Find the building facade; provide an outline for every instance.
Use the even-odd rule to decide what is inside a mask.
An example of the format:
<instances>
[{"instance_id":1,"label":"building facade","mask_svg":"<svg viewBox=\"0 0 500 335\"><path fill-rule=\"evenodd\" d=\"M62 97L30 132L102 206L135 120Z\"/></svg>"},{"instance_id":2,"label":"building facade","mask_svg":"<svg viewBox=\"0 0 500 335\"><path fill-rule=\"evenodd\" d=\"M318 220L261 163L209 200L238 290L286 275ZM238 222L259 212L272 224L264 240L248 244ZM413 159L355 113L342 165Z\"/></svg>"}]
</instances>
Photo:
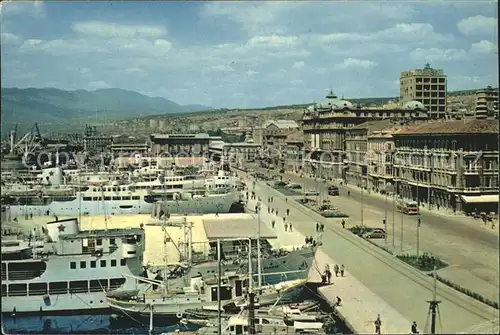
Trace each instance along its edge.
<instances>
[{"instance_id":1,"label":"building facade","mask_svg":"<svg viewBox=\"0 0 500 335\"><path fill-rule=\"evenodd\" d=\"M445 117L447 108L447 78L442 69L432 69L428 63L426 66L422 69L415 69L407 71L401 73L400 80L400 100L404 103L411 101L419 101L425 106L430 119L439 119Z\"/></svg>"},{"instance_id":2,"label":"building facade","mask_svg":"<svg viewBox=\"0 0 500 335\"><path fill-rule=\"evenodd\" d=\"M498 212L498 192L499 183L498 176L498 124L489 120L470 119L457 121L435 122L410 126L394 133L395 151L393 158L394 176L396 190L400 197L415 200L428 207L447 208L454 211L463 211L467 213L478 212Z\"/></svg>"},{"instance_id":3,"label":"building facade","mask_svg":"<svg viewBox=\"0 0 500 335\"><path fill-rule=\"evenodd\" d=\"M394 122L389 119L384 120L368 121L348 130L346 134L345 144L346 154L345 156L347 164L345 170L345 179L348 183L371 190L375 190L374 181L370 178L369 171L374 172L373 165L376 159L373 149L378 148L373 138L370 144L369 138L377 131L390 127Z\"/></svg>"},{"instance_id":4,"label":"building facade","mask_svg":"<svg viewBox=\"0 0 500 335\"><path fill-rule=\"evenodd\" d=\"M152 155L161 154L181 155L192 156L201 156L204 154L208 154L210 142L213 141L221 140L221 137L215 136L210 136L204 133L197 134L150 134L151 148Z\"/></svg>"},{"instance_id":5,"label":"building facade","mask_svg":"<svg viewBox=\"0 0 500 335\"><path fill-rule=\"evenodd\" d=\"M292 120L267 120L261 127L254 129L253 135L254 143L260 144L263 146L271 146L277 148L286 145L286 138L289 133L300 128L296 121Z\"/></svg>"},{"instance_id":6,"label":"building facade","mask_svg":"<svg viewBox=\"0 0 500 335\"><path fill-rule=\"evenodd\" d=\"M340 99L331 91L323 101L310 106L303 112L302 127L305 139L304 152L304 173L311 175L316 175L320 174L326 178L331 179L338 178L345 179L346 160L345 155L346 149L345 145L346 135L349 130L365 122L379 120L389 119L402 121L407 120L422 121L427 120L427 114L424 106L420 102L414 101L407 102L404 106L388 109L365 108L355 105L348 101ZM317 168L321 166L321 172Z\"/></svg>"},{"instance_id":7,"label":"building facade","mask_svg":"<svg viewBox=\"0 0 500 335\"><path fill-rule=\"evenodd\" d=\"M476 92L475 113L476 118L494 118L498 119L498 115L499 111L498 106L498 90L494 89L489 85L486 89L480 90Z\"/></svg>"}]
</instances>

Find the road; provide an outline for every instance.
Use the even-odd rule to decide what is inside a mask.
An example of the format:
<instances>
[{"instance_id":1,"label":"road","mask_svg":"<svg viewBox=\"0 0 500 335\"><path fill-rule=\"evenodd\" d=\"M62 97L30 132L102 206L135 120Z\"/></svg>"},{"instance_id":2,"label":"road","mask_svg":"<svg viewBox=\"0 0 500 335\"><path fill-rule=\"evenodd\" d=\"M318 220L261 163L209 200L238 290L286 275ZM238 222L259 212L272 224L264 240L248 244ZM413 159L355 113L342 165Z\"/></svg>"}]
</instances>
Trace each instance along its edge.
<instances>
[{"instance_id":1,"label":"road","mask_svg":"<svg viewBox=\"0 0 500 335\"><path fill-rule=\"evenodd\" d=\"M450 265L450 267L440 270L439 275L452 281L461 286L478 293L494 301L498 301L499 291L499 239L497 230L493 230L488 226L484 226L482 222L465 217L444 215L427 211L421 211L421 226L419 230L419 250L420 254L424 252L432 253ZM307 178L301 178L295 174L284 173L284 179L301 184L306 189L316 189L322 193L322 198L328 197L331 203L350 216L347 222L349 226L359 225L361 221L361 214L363 210L363 225L382 228L386 205L385 198L378 195L371 195L364 191L362 197L360 189L353 187L340 187L340 196L333 197L327 195L326 188L330 184ZM416 254L417 236L417 216L408 216L395 212L395 223L393 232L393 223L392 201L388 198L387 205L387 227L388 235L387 244L380 242L394 253L409 253ZM255 168L259 172L268 173L265 169ZM401 243L401 230L403 231L403 243ZM347 196L347 189L351 192L351 196ZM403 217L403 224L401 229L401 217Z\"/></svg>"},{"instance_id":2,"label":"road","mask_svg":"<svg viewBox=\"0 0 500 335\"><path fill-rule=\"evenodd\" d=\"M266 202L268 194L274 197L273 206L279 209L280 213L284 213L287 207L291 209L290 216L287 220L293 224L294 229L298 230L305 235L315 236L315 222L325 222L325 232L322 238L324 252L340 263L345 264L347 270L355 277L376 294L397 310L408 320L415 320L422 328L428 319L428 301L432 296L433 285L430 277L399 261L386 252L340 227L339 220L324 218L293 201L288 200L285 204L285 197L261 182L257 182L255 192ZM491 320L498 319L498 311L476 301L438 282L438 300L443 301L440 305L440 316L442 325L441 332L454 333L465 331L477 325L490 324ZM496 328L488 331L497 331Z\"/></svg>"}]
</instances>

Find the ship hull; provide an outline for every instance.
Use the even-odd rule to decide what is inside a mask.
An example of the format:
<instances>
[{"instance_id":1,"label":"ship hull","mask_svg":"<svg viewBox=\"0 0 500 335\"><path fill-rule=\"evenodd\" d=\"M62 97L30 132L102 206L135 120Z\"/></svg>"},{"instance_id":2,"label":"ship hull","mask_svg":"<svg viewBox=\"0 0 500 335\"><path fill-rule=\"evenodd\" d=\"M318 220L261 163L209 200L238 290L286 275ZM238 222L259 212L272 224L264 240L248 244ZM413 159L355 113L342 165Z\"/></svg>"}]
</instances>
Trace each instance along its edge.
<instances>
[{"instance_id":1,"label":"ship hull","mask_svg":"<svg viewBox=\"0 0 500 335\"><path fill-rule=\"evenodd\" d=\"M262 285L273 285L283 281L307 279L311 267L313 263L317 248L304 248L293 251L282 257L265 258L261 260L262 268ZM190 278L200 274L203 276L210 276L218 272L218 266L217 262L208 262L192 266L184 278ZM221 265L224 272L235 272L239 274L248 274L248 262L244 262L239 264L228 262ZM254 281L257 282L257 263L253 262L252 267L254 275ZM183 283L185 286L187 283Z\"/></svg>"},{"instance_id":2,"label":"ship hull","mask_svg":"<svg viewBox=\"0 0 500 335\"><path fill-rule=\"evenodd\" d=\"M132 214L151 214L154 204L141 200L106 201L103 206L103 201L86 201L78 199L62 202L54 201L46 205L9 205L9 211L11 219L20 216L33 214L38 216L48 214L62 216L77 216L81 214L91 216L95 216L107 214L117 215ZM165 201L163 205L164 210L170 213L197 213L201 214L212 213L225 213L229 212L232 205L240 199L236 192L219 195L214 195L196 198L179 200Z\"/></svg>"}]
</instances>

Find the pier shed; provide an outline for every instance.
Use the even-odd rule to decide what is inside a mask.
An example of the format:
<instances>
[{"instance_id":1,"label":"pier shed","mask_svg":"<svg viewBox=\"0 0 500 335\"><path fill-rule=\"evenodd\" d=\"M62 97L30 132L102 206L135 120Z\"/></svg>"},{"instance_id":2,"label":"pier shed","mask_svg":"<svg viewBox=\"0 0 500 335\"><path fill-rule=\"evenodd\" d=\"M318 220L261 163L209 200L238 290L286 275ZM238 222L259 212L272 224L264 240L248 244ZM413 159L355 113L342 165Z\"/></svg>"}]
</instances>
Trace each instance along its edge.
<instances>
[{"instance_id":1,"label":"pier shed","mask_svg":"<svg viewBox=\"0 0 500 335\"><path fill-rule=\"evenodd\" d=\"M223 214L204 216L203 221L206 237L212 243L218 239L224 240L253 239L257 239L259 235L259 216L256 214L239 214ZM276 239L277 237L276 233L271 230L261 218L260 227L260 239Z\"/></svg>"}]
</instances>

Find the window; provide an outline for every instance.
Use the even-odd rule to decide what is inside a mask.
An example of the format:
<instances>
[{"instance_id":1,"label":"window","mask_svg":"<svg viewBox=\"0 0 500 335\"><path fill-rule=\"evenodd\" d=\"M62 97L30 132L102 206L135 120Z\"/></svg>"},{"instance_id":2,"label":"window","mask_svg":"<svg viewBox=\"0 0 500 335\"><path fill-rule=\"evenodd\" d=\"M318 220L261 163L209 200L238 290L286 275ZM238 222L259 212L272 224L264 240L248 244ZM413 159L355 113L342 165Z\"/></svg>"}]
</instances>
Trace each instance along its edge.
<instances>
[{"instance_id":1,"label":"window","mask_svg":"<svg viewBox=\"0 0 500 335\"><path fill-rule=\"evenodd\" d=\"M106 267L106 260L100 260L100 266L102 267Z\"/></svg>"},{"instance_id":2,"label":"window","mask_svg":"<svg viewBox=\"0 0 500 335\"><path fill-rule=\"evenodd\" d=\"M92 268L96 268L96 261L90 261L90 267Z\"/></svg>"},{"instance_id":3,"label":"window","mask_svg":"<svg viewBox=\"0 0 500 335\"><path fill-rule=\"evenodd\" d=\"M115 239L116 238L110 238L109 242L110 240L110 245L115 245L116 244Z\"/></svg>"},{"instance_id":4,"label":"window","mask_svg":"<svg viewBox=\"0 0 500 335\"><path fill-rule=\"evenodd\" d=\"M80 264L80 268L83 268L81 269L86 268L86 261L81 261Z\"/></svg>"},{"instance_id":5,"label":"window","mask_svg":"<svg viewBox=\"0 0 500 335\"><path fill-rule=\"evenodd\" d=\"M70 262L70 269L76 269L76 262Z\"/></svg>"},{"instance_id":6,"label":"window","mask_svg":"<svg viewBox=\"0 0 500 335\"><path fill-rule=\"evenodd\" d=\"M117 263L118 262L114 259L111 260L111 265L112 267L116 267Z\"/></svg>"},{"instance_id":7,"label":"window","mask_svg":"<svg viewBox=\"0 0 500 335\"><path fill-rule=\"evenodd\" d=\"M121 267L122 266L126 266L126 259L121 259L120 262Z\"/></svg>"},{"instance_id":8,"label":"window","mask_svg":"<svg viewBox=\"0 0 500 335\"><path fill-rule=\"evenodd\" d=\"M98 246L102 246L102 239L97 239L96 242L97 247Z\"/></svg>"}]
</instances>

